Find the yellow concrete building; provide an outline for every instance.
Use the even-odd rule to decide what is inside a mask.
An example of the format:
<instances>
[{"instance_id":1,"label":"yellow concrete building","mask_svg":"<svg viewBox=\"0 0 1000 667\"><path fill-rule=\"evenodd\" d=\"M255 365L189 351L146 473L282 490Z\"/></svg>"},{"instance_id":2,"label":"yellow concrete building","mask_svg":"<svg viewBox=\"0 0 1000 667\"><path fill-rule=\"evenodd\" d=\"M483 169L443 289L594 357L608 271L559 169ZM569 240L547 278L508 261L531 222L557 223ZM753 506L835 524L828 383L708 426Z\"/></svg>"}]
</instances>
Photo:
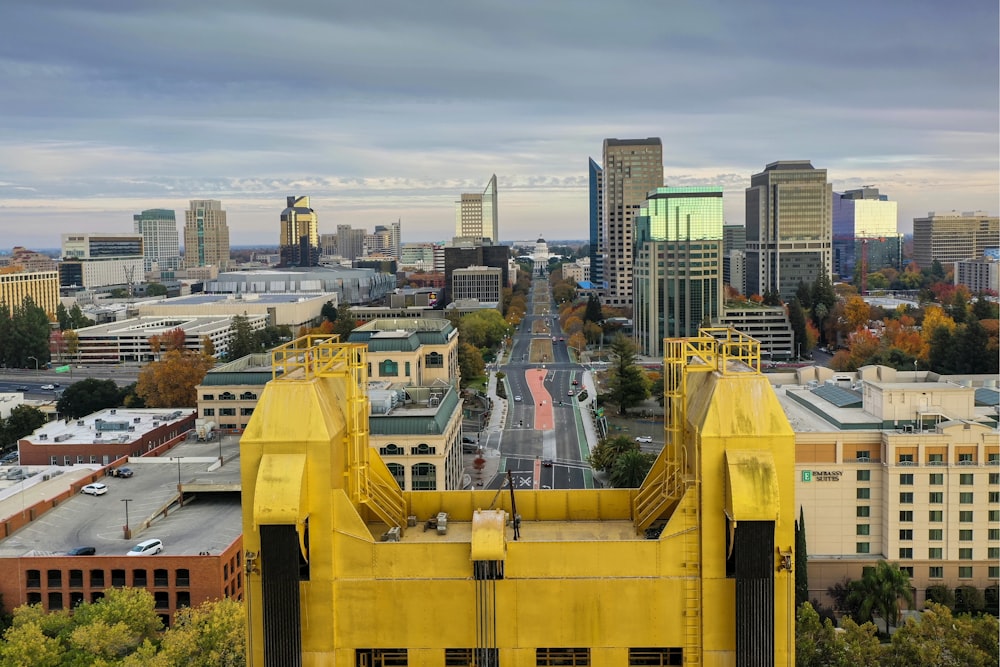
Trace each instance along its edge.
<instances>
[{"instance_id":1,"label":"yellow concrete building","mask_svg":"<svg viewBox=\"0 0 1000 667\"><path fill-rule=\"evenodd\" d=\"M703 331L700 338L669 341L665 371L669 415L665 446L641 488L588 490L402 491L376 451L369 447L366 346L301 339L276 350L273 365L284 373L266 386L241 442L244 537L246 554L249 664L256 666L319 665L391 666L684 665L794 665L794 434L760 368L758 344L733 332Z\"/></svg>"},{"instance_id":2,"label":"yellow concrete building","mask_svg":"<svg viewBox=\"0 0 1000 667\"><path fill-rule=\"evenodd\" d=\"M59 300L59 277L57 271L39 271L30 273L24 272L8 273L0 274L0 302L13 309L20 306L25 298L30 296L37 305L45 310L49 317L53 319Z\"/></svg>"}]
</instances>

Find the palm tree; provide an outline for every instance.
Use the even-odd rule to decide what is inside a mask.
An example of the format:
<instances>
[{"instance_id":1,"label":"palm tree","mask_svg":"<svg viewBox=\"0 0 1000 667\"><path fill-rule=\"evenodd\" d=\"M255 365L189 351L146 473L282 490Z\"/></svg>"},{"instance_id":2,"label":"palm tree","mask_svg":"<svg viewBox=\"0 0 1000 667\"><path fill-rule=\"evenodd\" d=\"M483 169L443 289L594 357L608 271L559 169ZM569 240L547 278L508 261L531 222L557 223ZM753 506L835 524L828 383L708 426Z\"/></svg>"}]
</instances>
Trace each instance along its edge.
<instances>
[{"instance_id":1,"label":"palm tree","mask_svg":"<svg viewBox=\"0 0 1000 667\"><path fill-rule=\"evenodd\" d=\"M645 453L636 449L632 449L618 457L610 473L609 480L614 488L638 488L642 483L650 469L655 459L654 455Z\"/></svg>"},{"instance_id":2,"label":"palm tree","mask_svg":"<svg viewBox=\"0 0 1000 667\"><path fill-rule=\"evenodd\" d=\"M903 598L911 609L915 605L908 574L896 565L880 559L876 567L866 569L861 580L853 583L850 597L857 601L860 618L856 621L861 622L871 619L874 613L885 619L887 634L890 628L899 624L899 599Z\"/></svg>"}]
</instances>

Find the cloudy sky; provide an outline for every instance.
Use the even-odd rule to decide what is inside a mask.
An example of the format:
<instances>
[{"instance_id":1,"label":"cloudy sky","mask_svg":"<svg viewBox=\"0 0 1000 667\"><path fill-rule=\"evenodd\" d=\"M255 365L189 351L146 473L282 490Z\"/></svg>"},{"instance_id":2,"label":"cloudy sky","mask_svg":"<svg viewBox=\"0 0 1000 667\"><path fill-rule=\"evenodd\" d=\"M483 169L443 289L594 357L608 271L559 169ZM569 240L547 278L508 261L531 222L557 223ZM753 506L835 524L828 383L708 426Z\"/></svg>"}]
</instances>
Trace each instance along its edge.
<instances>
[{"instance_id":1,"label":"cloudy sky","mask_svg":"<svg viewBox=\"0 0 1000 667\"><path fill-rule=\"evenodd\" d=\"M662 137L666 184L724 186L727 223L743 223L743 192L751 175L777 159L806 159L827 170L836 190L873 184L899 202L901 232L929 210L999 210L998 7L996 0L847 0L838 3L698 0L507 0L352 0L4 0L0 5L4 37L0 42L0 246L58 247L60 234L69 231L131 231L132 215L145 208L175 208L181 220L189 198L220 198L228 212L233 244L277 244L277 219L287 194L310 195L324 233L343 223L366 228L401 218L404 241L448 239L454 232L454 202L462 191L480 191L493 172L498 175L502 239L570 239L587 237L587 158L600 159L603 138Z\"/></svg>"}]
</instances>

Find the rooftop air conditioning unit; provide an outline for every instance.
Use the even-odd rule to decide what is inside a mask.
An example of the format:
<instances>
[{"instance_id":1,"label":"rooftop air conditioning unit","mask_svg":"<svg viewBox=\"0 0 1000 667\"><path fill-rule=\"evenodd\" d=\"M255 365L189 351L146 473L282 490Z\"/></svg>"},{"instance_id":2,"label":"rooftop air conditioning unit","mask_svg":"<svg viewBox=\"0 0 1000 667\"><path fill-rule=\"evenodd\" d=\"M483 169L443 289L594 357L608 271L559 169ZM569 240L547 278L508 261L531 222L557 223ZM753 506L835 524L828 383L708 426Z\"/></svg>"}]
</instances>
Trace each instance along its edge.
<instances>
[{"instance_id":1,"label":"rooftop air conditioning unit","mask_svg":"<svg viewBox=\"0 0 1000 667\"><path fill-rule=\"evenodd\" d=\"M40 434L39 433L38 439L41 440L46 440L48 439L48 435L44 433Z\"/></svg>"},{"instance_id":2,"label":"rooftop air conditioning unit","mask_svg":"<svg viewBox=\"0 0 1000 667\"><path fill-rule=\"evenodd\" d=\"M84 426L85 424L84 420L77 420L77 426Z\"/></svg>"},{"instance_id":3,"label":"rooftop air conditioning unit","mask_svg":"<svg viewBox=\"0 0 1000 667\"><path fill-rule=\"evenodd\" d=\"M116 409L112 408L111 410L110 408L110 414L114 415L117 412Z\"/></svg>"},{"instance_id":4,"label":"rooftop air conditioning unit","mask_svg":"<svg viewBox=\"0 0 1000 667\"><path fill-rule=\"evenodd\" d=\"M136 424L140 423L141 419L140 417L134 417L133 419L133 423Z\"/></svg>"}]
</instances>

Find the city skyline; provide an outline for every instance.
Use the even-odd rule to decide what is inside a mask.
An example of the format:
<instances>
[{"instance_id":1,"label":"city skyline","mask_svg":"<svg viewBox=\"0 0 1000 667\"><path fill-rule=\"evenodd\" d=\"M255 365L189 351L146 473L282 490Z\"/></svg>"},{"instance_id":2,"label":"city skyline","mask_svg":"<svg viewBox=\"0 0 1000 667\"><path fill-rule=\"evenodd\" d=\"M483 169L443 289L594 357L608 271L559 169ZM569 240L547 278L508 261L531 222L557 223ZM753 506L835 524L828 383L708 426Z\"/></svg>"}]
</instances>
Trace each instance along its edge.
<instances>
[{"instance_id":1,"label":"city skyline","mask_svg":"<svg viewBox=\"0 0 1000 667\"><path fill-rule=\"evenodd\" d=\"M342 224L368 228L402 219L402 241L448 240L454 231L454 202L462 192L478 191L493 172L498 178L501 239L588 238L588 157L595 157L604 138L657 137L663 140L664 185L723 187L726 223L744 223L744 190L764 163L803 159L826 171L835 192L874 185L899 203L900 232L929 212L983 210L996 215L998 194L998 16L996 3L971 2L955 10L932 2L841 3L835 11L817 6L645 3L580 9L575 3L509 4L502 9L456 4L341 7L303 0L281 9L256 2L172 2L169 7L147 7L114 0L83 8L16 1L4 6L8 24L17 26L0 51L0 208L0 228L9 246L54 247L60 234L80 229L129 232L134 214L152 207L184 211L189 200L223 200L234 245L274 244L274 220L288 191L310 196L325 234ZM285 49L274 34L296 34L297 49ZM29 41L39 33L50 36L46 50ZM310 104L288 106L287 101L304 94Z\"/></svg>"}]
</instances>

